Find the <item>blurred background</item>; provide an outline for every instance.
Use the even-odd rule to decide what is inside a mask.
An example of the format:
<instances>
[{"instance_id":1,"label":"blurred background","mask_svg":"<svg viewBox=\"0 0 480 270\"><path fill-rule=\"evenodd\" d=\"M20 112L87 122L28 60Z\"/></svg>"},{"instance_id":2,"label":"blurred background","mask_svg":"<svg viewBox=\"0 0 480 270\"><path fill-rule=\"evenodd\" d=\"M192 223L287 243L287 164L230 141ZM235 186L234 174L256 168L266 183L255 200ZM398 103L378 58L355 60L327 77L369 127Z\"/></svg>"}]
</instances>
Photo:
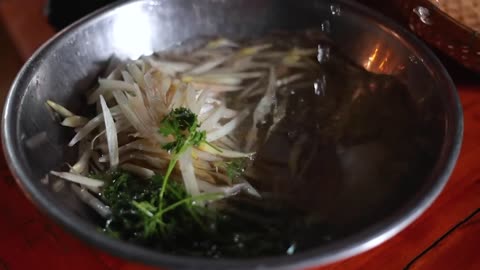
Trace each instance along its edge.
<instances>
[{"instance_id":1,"label":"blurred background","mask_svg":"<svg viewBox=\"0 0 480 270\"><path fill-rule=\"evenodd\" d=\"M3 103L4 98L11 83L22 63L22 61L16 50L15 46L11 40L3 24L3 22L0 26L0 42L1 46L0 53L0 58L5 63L0 69L0 99Z\"/></svg>"}]
</instances>

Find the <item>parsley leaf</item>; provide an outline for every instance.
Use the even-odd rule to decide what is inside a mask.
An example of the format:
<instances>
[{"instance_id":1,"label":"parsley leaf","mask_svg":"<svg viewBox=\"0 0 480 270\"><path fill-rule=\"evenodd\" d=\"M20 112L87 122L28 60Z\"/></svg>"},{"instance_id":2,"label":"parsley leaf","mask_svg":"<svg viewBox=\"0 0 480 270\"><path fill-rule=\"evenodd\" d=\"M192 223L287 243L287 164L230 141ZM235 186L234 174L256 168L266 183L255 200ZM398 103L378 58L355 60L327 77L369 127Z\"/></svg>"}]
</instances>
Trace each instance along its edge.
<instances>
[{"instance_id":1,"label":"parsley leaf","mask_svg":"<svg viewBox=\"0 0 480 270\"><path fill-rule=\"evenodd\" d=\"M175 140L164 145L163 148L170 152L172 156L169 163L164 179L162 188L159 197L159 204L158 208L160 212L163 208L163 198L169 178L181 154L186 151L188 147L197 146L206 139L206 132L198 130L199 125L197 117L189 108L181 107L173 110L161 121L159 131L163 136L171 136Z\"/></svg>"}]
</instances>

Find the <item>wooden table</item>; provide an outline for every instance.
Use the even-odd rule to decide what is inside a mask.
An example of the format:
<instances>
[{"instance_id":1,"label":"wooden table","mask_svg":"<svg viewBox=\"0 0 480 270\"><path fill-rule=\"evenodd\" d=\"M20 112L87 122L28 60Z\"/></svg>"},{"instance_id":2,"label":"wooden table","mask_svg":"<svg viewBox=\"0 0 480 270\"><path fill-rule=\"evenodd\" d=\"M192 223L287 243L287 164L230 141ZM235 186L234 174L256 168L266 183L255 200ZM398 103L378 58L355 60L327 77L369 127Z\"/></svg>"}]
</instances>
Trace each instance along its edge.
<instances>
[{"instance_id":1,"label":"wooden table","mask_svg":"<svg viewBox=\"0 0 480 270\"><path fill-rule=\"evenodd\" d=\"M463 70L449 65L451 73L458 87L464 111L465 128L463 145L457 165L450 180L441 195L429 209L415 222L392 239L372 250L352 258L324 267L311 268L319 270L381 269L450 270L480 269L480 81ZM0 209L0 269L32 269L71 270L146 269L150 268L115 258L87 245L70 235L39 212L24 196L16 185L1 155L0 160ZM33 53L35 49L55 33L47 24L42 14L44 0L0 0L0 13L21 56L26 59Z\"/></svg>"}]
</instances>

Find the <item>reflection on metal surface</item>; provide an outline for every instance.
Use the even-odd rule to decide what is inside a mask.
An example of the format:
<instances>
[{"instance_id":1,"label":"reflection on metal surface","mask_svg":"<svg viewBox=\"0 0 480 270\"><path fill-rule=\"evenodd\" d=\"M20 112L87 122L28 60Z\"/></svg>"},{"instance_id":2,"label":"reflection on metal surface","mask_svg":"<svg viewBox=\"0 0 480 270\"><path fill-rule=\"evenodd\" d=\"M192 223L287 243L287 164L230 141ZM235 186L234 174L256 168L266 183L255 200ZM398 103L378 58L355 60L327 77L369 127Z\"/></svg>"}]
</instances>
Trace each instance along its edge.
<instances>
[{"instance_id":1,"label":"reflection on metal surface","mask_svg":"<svg viewBox=\"0 0 480 270\"><path fill-rule=\"evenodd\" d=\"M389 74L393 71L390 69L394 68L389 64L389 62L391 58L391 50L387 49L384 49L380 44L376 44L372 52L367 59L367 60L363 65L364 68L369 71L377 73L382 73Z\"/></svg>"},{"instance_id":2,"label":"reflection on metal surface","mask_svg":"<svg viewBox=\"0 0 480 270\"><path fill-rule=\"evenodd\" d=\"M149 17L145 15L145 11L142 10L142 6L138 5L134 5L129 11L128 16L116 16L113 22L112 31L113 38L112 39L113 45L131 58L135 59L143 55L153 54L152 40L151 36L153 33L152 24Z\"/></svg>"},{"instance_id":3,"label":"reflection on metal surface","mask_svg":"<svg viewBox=\"0 0 480 270\"><path fill-rule=\"evenodd\" d=\"M327 44L319 44L318 46L317 61L320 63L325 63L330 57L330 46Z\"/></svg>"},{"instance_id":4,"label":"reflection on metal surface","mask_svg":"<svg viewBox=\"0 0 480 270\"><path fill-rule=\"evenodd\" d=\"M372 54L369 56L367 61L364 65L364 67L365 69L370 71L371 69L372 64L375 60L377 56L379 50L379 46L377 45L374 50Z\"/></svg>"},{"instance_id":5,"label":"reflection on metal surface","mask_svg":"<svg viewBox=\"0 0 480 270\"><path fill-rule=\"evenodd\" d=\"M385 55L380 63L380 66L379 64L378 69L382 72L386 71L386 65L390 58L390 51L386 51Z\"/></svg>"},{"instance_id":6,"label":"reflection on metal surface","mask_svg":"<svg viewBox=\"0 0 480 270\"><path fill-rule=\"evenodd\" d=\"M329 20L325 20L325 21L321 23L321 28L322 32L329 33L330 33L331 29L330 22Z\"/></svg>"},{"instance_id":7,"label":"reflection on metal surface","mask_svg":"<svg viewBox=\"0 0 480 270\"><path fill-rule=\"evenodd\" d=\"M420 20L424 23L428 25L431 25L432 23L430 19L430 11L426 8L421 6L417 6L417 7L413 9L413 12L419 16Z\"/></svg>"},{"instance_id":8,"label":"reflection on metal surface","mask_svg":"<svg viewBox=\"0 0 480 270\"><path fill-rule=\"evenodd\" d=\"M331 14L335 16L340 16L341 14L341 9L339 5L335 4L331 4L330 7Z\"/></svg>"},{"instance_id":9,"label":"reflection on metal surface","mask_svg":"<svg viewBox=\"0 0 480 270\"><path fill-rule=\"evenodd\" d=\"M410 55L409 58L410 62L414 64L418 64L419 60L418 59L415 55Z\"/></svg>"},{"instance_id":10,"label":"reflection on metal surface","mask_svg":"<svg viewBox=\"0 0 480 270\"><path fill-rule=\"evenodd\" d=\"M39 145L47 143L48 141L47 133L44 131L42 131L26 139L25 142L26 147L31 149L39 146Z\"/></svg>"}]
</instances>

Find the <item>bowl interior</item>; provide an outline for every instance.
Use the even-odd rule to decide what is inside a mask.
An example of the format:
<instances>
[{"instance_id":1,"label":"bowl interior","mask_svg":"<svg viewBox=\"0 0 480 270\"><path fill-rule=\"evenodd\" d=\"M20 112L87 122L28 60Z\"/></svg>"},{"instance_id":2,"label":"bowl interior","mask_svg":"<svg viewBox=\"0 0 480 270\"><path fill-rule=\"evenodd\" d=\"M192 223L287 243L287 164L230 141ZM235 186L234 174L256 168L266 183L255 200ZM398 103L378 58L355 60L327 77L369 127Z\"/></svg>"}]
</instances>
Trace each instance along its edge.
<instances>
[{"instance_id":1,"label":"bowl interior","mask_svg":"<svg viewBox=\"0 0 480 270\"><path fill-rule=\"evenodd\" d=\"M3 137L6 154L13 172L28 195L55 219L90 242L110 250L125 257L161 265L178 266L207 265L212 268L229 265L233 268L240 267L286 265L297 263L324 263L358 253L385 240L409 223L427 207L440 191L447 179L457 155L461 132L461 115L458 99L451 81L439 63L425 47L403 30L361 7L343 2L313 1L283 1L261 0L256 1L182 0L160 0L156 1L137 1L115 6L82 20L58 35L35 54L22 70L13 86L5 109ZM213 262L201 259L178 260L174 257L159 254L110 239L95 230L98 218L66 189L61 192L53 192L51 186L42 184L41 180L49 171L75 159L75 150L66 146L72 135L71 131L60 126L49 113L44 104L46 100L52 99L76 112L85 111L85 100L83 94L95 82L95 78L105 69L109 59L114 56L121 59L134 58L170 47L182 41L199 36L224 36L236 39L254 37L276 29L299 30L307 27L330 29L328 35L340 50L359 65L373 72L394 75L407 85L411 96L424 113L433 116L428 120L432 130L432 139L437 141L438 158L433 169L425 172L425 179L418 182L402 195L394 210L379 217L375 223L358 231L350 237L302 254L273 260L265 259L237 262L221 260Z\"/></svg>"}]
</instances>

